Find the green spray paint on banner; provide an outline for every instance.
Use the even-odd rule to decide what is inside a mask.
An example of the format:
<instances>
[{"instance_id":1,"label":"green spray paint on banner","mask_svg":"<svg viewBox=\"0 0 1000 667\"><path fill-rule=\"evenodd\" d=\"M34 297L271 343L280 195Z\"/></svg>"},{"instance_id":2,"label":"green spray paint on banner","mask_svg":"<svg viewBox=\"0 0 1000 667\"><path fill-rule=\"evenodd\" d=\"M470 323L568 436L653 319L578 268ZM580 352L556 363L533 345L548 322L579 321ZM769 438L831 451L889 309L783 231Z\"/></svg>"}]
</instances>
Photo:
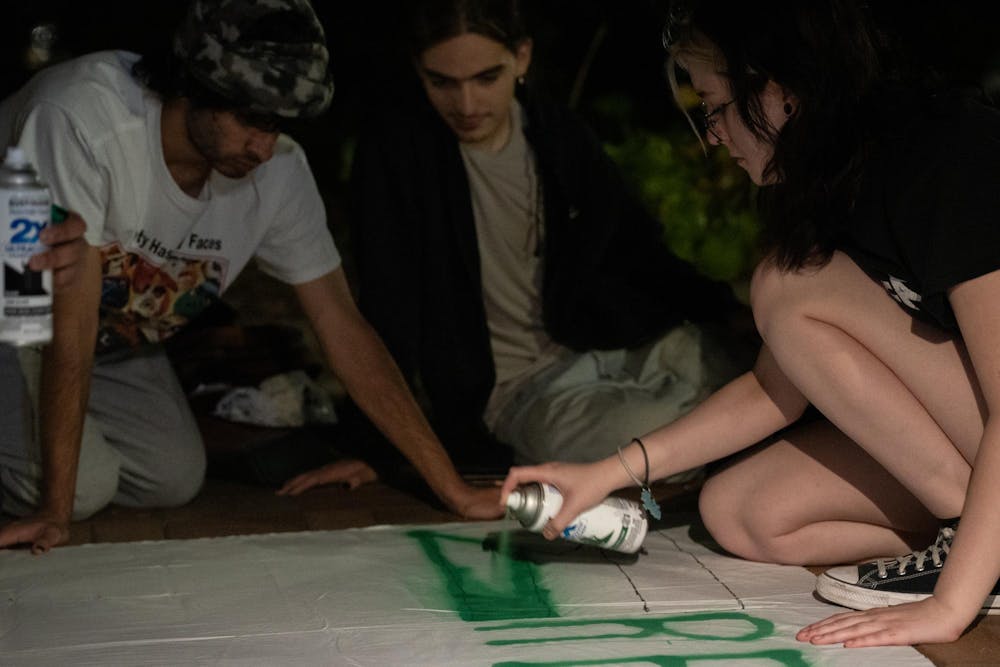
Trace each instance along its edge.
<instances>
[{"instance_id":1,"label":"green spray paint on banner","mask_svg":"<svg viewBox=\"0 0 1000 667\"><path fill-rule=\"evenodd\" d=\"M528 619L559 618L548 589L541 585L541 574L535 563L512 559L506 547L490 553L494 568L485 576L476 574L472 567L459 565L445 554L444 544L475 548L475 556L481 556L482 540L429 530L414 530L406 533L417 542L442 578L453 608L462 620L473 622L512 620L516 622L474 628L480 632L574 628L615 625L622 626L623 631L594 635L488 640L485 644L495 646L522 645L569 641L593 641L626 639L675 638L698 641L745 643L767 639L775 634L774 622L741 612L704 612L645 618L613 618L578 620L534 621ZM810 667L801 651L790 649L766 649L758 651L669 655L658 654L639 656L545 662L509 661L494 663L493 667L581 667L605 665L644 664L660 667L688 667L699 662L713 662L737 665L742 661L758 663L765 660L786 667ZM713 623L746 624L732 634L706 633L703 627ZM700 624L699 631L684 630L685 624Z\"/></svg>"},{"instance_id":2,"label":"green spray paint on banner","mask_svg":"<svg viewBox=\"0 0 1000 667\"><path fill-rule=\"evenodd\" d=\"M750 661L757 662L767 660L786 667L809 667L811 663L807 662L801 652L788 649L774 649L742 653L706 653L694 655L654 655L627 657L618 657L610 659L577 660L546 662L509 661L494 663L492 667L584 667L602 665L649 664L658 667L688 667L702 661L713 661L719 664L738 665L740 661Z\"/></svg>"},{"instance_id":3,"label":"green spray paint on banner","mask_svg":"<svg viewBox=\"0 0 1000 667\"><path fill-rule=\"evenodd\" d=\"M617 625L638 631L628 633L624 632L582 636L581 635L530 639L489 640L487 645L505 645L587 640L620 639L646 639L657 635L698 640L748 642L773 637L775 627L773 622L738 612L705 612L699 613L643 618L620 618L550 621L535 623L520 622L501 625L477 627L477 631L484 632L502 630L564 628L576 628L603 625ZM720 621L732 621L749 624L749 632L732 636L685 631L678 628L685 624L705 624Z\"/></svg>"},{"instance_id":4,"label":"green spray paint on banner","mask_svg":"<svg viewBox=\"0 0 1000 667\"><path fill-rule=\"evenodd\" d=\"M475 574L471 568L458 565L445 555L442 545L447 542L475 546L477 554L482 554L482 540L427 530L407 531L408 536L416 540L445 582L445 588L455 610L462 620L473 622L519 619L554 618L559 616L547 590L541 583L540 572L535 564L510 558L506 553L491 552L490 558L494 559L494 567L489 577L485 579Z\"/></svg>"}]
</instances>

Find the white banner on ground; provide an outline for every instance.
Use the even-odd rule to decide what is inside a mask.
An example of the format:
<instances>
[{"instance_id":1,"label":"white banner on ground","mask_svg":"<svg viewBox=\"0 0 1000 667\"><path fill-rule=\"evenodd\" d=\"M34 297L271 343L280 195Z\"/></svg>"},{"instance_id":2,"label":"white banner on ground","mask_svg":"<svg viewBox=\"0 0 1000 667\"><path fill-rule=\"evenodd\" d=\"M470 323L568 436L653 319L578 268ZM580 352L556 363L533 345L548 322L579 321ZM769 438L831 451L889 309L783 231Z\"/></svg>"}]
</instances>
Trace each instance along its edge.
<instances>
[{"instance_id":1,"label":"white banner on ground","mask_svg":"<svg viewBox=\"0 0 1000 667\"><path fill-rule=\"evenodd\" d=\"M688 526L651 531L639 556L622 556L566 542L549 543L507 521L390 527L175 541L88 545L58 549L38 558L26 552L0 551L0 662L4 665L92 664L421 665L556 667L619 665L688 666L929 665L913 648L846 649L795 642L794 633L802 626L840 610L812 598L814 576L802 568L755 564L722 555L691 539Z\"/></svg>"}]
</instances>

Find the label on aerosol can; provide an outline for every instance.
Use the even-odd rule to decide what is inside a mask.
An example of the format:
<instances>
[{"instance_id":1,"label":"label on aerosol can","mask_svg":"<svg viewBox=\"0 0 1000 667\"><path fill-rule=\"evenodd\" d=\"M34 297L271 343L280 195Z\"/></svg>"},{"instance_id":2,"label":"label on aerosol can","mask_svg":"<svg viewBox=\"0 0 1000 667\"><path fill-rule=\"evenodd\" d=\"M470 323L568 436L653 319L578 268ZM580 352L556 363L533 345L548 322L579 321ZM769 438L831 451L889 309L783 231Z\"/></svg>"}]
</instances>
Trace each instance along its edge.
<instances>
[{"instance_id":1,"label":"label on aerosol can","mask_svg":"<svg viewBox=\"0 0 1000 667\"><path fill-rule=\"evenodd\" d=\"M51 207L51 196L47 187L42 183L20 149L10 146L0 170L0 260L3 269L0 278L0 342L16 346L43 345L52 339L52 271L39 272L28 269L28 259L46 248L39 240L39 233L50 223Z\"/></svg>"},{"instance_id":2,"label":"label on aerosol can","mask_svg":"<svg viewBox=\"0 0 1000 667\"><path fill-rule=\"evenodd\" d=\"M568 540L592 545L625 553L634 553L641 547L648 530L648 521L641 507L630 500L614 497L609 497L596 506L582 513L563 530L561 537ZM559 512L563 498L557 487L547 484L530 483L517 488L510 493L506 502L509 514L530 531L540 532L548 520Z\"/></svg>"}]
</instances>

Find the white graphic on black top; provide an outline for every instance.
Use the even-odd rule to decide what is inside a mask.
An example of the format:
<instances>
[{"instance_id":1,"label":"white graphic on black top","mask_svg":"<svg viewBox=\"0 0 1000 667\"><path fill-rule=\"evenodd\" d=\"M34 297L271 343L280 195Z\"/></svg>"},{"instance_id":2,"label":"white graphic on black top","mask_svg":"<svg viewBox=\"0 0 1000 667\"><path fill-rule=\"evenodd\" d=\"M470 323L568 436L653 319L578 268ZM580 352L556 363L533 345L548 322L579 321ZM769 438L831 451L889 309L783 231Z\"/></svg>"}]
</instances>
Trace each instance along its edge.
<instances>
[{"instance_id":1,"label":"white graphic on black top","mask_svg":"<svg viewBox=\"0 0 1000 667\"><path fill-rule=\"evenodd\" d=\"M882 285L893 299L913 310L920 310L919 304L922 300L922 296L909 288L904 281L891 275L888 281L882 281Z\"/></svg>"}]
</instances>

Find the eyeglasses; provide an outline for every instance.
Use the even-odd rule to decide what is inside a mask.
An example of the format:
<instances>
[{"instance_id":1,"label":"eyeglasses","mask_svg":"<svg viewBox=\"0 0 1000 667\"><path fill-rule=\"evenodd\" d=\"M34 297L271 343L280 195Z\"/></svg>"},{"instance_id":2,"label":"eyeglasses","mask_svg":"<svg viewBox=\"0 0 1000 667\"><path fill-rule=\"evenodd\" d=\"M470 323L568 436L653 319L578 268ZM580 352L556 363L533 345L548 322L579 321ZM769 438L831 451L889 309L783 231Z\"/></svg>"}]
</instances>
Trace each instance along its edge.
<instances>
[{"instance_id":1,"label":"eyeglasses","mask_svg":"<svg viewBox=\"0 0 1000 667\"><path fill-rule=\"evenodd\" d=\"M702 124L703 131L716 139L719 143L723 143L722 139L714 129L724 111L734 101L732 99L721 104L710 110L706 102L703 101L700 106L700 117Z\"/></svg>"}]
</instances>

